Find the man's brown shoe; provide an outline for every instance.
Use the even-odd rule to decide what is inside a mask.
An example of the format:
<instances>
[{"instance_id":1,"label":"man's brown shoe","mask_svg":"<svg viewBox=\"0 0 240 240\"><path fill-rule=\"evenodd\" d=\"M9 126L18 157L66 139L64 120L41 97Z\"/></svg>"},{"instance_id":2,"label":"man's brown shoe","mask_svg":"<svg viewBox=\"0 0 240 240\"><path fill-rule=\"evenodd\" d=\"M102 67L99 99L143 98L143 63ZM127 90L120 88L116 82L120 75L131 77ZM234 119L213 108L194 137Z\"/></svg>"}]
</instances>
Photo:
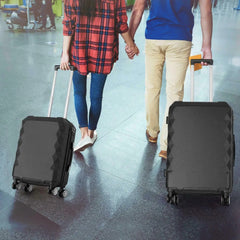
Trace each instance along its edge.
<instances>
[{"instance_id":1,"label":"man's brown shoe","mask_svg":"<svg viewBox=\"0 0 240 240\"><path fill-rule=\"evenodd\" d=\"M161 152L160 150L159 157L160 157L164 159L165 160L167 160L167 151L162 150Z\"/></svg>"},{"instance_id":2,"label":"man's brown shoe","mask_svg":"<svg viewBox=\"0 0 240 240\"><path fill-rule=\"evenodd\" d=\"M146 130L146 134L147 140L151 143L157 143L157 141L158 137L154 137L150 136L149 132L147 131L149 130Z\"/></svg>"}]
</instances>

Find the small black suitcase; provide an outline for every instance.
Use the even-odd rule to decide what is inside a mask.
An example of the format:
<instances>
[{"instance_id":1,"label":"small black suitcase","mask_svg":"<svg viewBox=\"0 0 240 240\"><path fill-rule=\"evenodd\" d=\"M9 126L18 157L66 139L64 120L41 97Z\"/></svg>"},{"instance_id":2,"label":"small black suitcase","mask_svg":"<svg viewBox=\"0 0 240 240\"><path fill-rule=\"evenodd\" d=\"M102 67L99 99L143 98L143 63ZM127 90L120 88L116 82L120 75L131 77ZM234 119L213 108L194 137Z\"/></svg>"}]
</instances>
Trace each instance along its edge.
<instances>
[{"instance_id":1,"label":"small black suitcase","mask_svg":"<svg viewBox=\"0 0 240 240\"><path fill-rule=\"evenodd\" d=\"M48 186L49 192L55 195L58 193L60 197L65 197L67 193L65 187L68 181L69 171L72 159L73 147L76 129L73 124L66 119L73 74L74 69L71 65L71 75L69 81L68 91L65 109L64 118L57 117L59 118L50 117L56 80L57 72L60 65L56 65L48 113L48 117L40 117L28 116L23 120L19 138L15 161L12 174L13 176L13 183L12 185L13 189L18 189L23 185L26 192L32 192L32 185L44 186Z\"/></svg>"},{"instance_id":2,"label":"small black suitcase","mask_svg":"<svg viewBox=\"0 0 240 240\"><path fill-rule=\"evenodd\" d=\"M233 172L235 153L235 144L233 130L233 112L230 106L225 102L193 102L193 91L191 97L191 102L175 102L169 107L168 124L168 144L166 170L166 185L168 193L168 202L174 204L178 204L179 199L178 194L217 194L221 196L221 205L230 205L230 194L232 190L233 182ZM210 101L212 101L212 61L210 61L210 91ZM193 88L193 67L191 67L191 80L192 84L191 91ZM204 60L196 60L191 62L191 66L200 62Z\"/></svg>"}]
</instances>

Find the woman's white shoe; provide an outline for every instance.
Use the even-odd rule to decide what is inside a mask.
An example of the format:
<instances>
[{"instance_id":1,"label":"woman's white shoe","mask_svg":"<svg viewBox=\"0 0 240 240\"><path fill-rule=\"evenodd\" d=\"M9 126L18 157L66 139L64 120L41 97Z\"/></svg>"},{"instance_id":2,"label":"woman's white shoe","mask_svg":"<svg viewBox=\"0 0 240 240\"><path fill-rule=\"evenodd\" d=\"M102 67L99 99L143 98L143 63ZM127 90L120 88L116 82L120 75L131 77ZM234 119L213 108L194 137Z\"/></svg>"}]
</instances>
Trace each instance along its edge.
<instances>
[{"instance_id":1,"label":"woman's white shoe","mask_svg":"<svg viewBox=\"0 0 240 240\"><path fill-rule=\"evenodd\" d=\"M94 144L97 138L97 132L95 130L92 138L90 138L93 146L93 144Z\"/></svg>"},{"instance_id":2,"label":"woman's white shoe","mask_svg":"<svg viewBox=\"0 0 240 240\"><path fill-rule=\"evenodd\" d=\"M94 144L93 143L92 139L88 136L86 136L86 137L80 140L78 144L74 147L74 152L79 151L83 151L90 146Z\"/></svg>"}]
</instances>

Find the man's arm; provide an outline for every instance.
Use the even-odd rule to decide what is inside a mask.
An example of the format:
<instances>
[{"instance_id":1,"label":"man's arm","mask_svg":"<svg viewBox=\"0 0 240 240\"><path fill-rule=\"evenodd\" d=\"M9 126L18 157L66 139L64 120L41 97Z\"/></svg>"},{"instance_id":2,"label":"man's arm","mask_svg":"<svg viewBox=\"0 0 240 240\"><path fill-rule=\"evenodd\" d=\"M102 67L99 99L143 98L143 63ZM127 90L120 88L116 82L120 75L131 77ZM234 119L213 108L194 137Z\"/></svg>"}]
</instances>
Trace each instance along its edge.
<instances>
[{"instance_id":1,"label":"man's arm","mask_svg":"<svg viewBox=\"0 0 240 240\"><path fill-rule=\"evenodd\" d=\"M145 8L145 3L146 5L147 0L136 0L132 10L132 14L130 19L129 28L130 34L134 39L135 34L140 23L142 18L143 13Z\"/></svg>"},{"instance_id":2,"label":"man's arm","mask_svg":"<svg viewBox=\"0 0 240 240\"><path fill-rule=\"evenodd\" d=\"M210 0L199 0L200 9L201 13L201 19L202 37L202 46L203 58L207 59L211 59L212 57L211 45L212 35L213 22L212 19L212 1Z\"/></svg>"}]
</instances>

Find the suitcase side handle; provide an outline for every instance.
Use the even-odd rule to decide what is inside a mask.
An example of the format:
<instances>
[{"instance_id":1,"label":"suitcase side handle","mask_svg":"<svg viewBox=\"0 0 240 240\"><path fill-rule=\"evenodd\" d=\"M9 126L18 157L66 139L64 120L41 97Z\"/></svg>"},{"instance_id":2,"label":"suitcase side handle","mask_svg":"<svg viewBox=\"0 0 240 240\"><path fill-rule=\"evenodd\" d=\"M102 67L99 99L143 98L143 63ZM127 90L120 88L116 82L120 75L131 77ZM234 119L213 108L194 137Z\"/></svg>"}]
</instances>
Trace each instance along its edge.
<instances>
[{"instance_id":1,"label":"suitcase side handle","mask_svg":"<svg viewBox=\"0 0 240 240\"><path fill-rule=\"evenodd\" d=\"M190 74L190 85L191 91L190 96L191 101L194 102L194 64L203 62L208 63L209 69L209 102L213 102L213 59L191 59Z\"/></svg>"},{"instance_id":2,"label":"suitcase side handle","mask_svg":"<svg viewBox=\"0 0 240 240\"><path fill-rule=\"evenodd\" d=\"M64 116L62 117L67 118L67 114L69 102L70 95L72 84L72 82L73 74L76 69L74 66L70 65L70 70L71 72L69 81L68 86L66 101L65 105ZM52 86L51 94L49 104L48 113L48 117L52 116L51 115L53 99L55 88L57 73L60 68L60 65L55 65L54 68L54 76Z\"/></svg>"},{"instance_id":3,"label":"suitcase side handle","mask_svg":"<svg viewBox=\"0 0 240 240\"><path fill-rule=\"evenodd\" d=\"M233 133L233 167L235 164L235 150L236 152L235 147L235 136Z\"/></svg>"}]
</instances>

